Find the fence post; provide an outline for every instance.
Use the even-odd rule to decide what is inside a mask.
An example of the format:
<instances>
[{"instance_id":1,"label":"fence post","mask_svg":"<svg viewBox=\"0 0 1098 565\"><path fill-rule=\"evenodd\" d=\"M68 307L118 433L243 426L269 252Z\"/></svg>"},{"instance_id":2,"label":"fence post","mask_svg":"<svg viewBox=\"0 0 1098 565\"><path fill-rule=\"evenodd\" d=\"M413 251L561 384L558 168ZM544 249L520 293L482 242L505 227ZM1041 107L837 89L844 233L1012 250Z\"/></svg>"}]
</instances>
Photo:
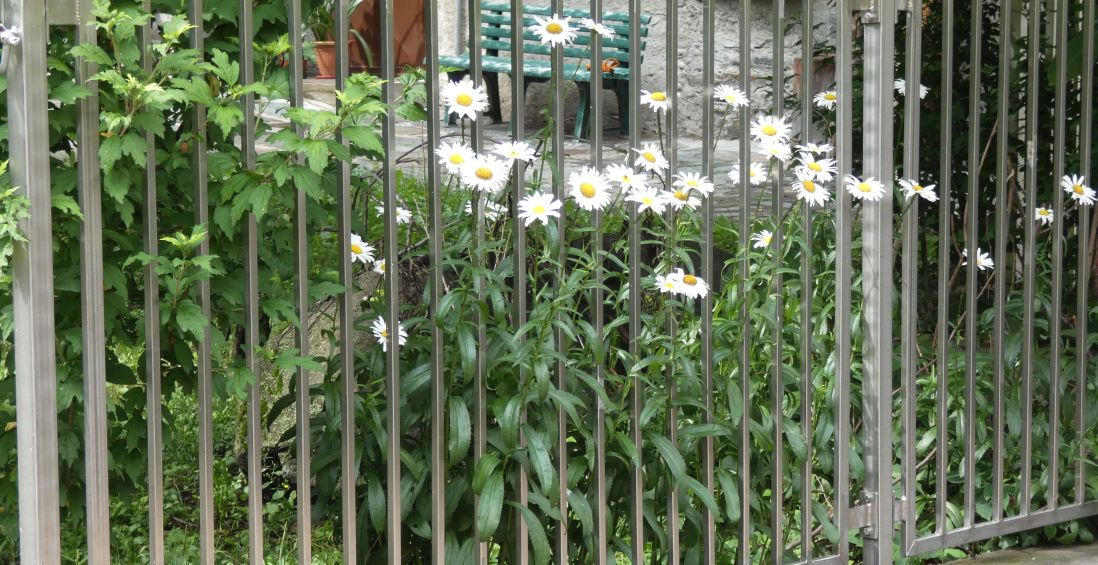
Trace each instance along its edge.
<instances>
[{"instance_id":1,"label":"fence post","mask_svg":"<svg viewBox=\"0 0 1098 565\"><path fill-rule=\"evenodd\" d=\"M893 99L895 0L874 0L863 14L865 49L863 174L868 177L877 177L886 187L886 193L879 202L865 202L863 206L863 289L865 332L863 355L863 389L865 493L869 509L869 526L863 529L865 563L872 565L891 563L894 537L892 481L892 368L893 186L893 146L892 103ZM907 96L919 96L918 85L908 85Z\"/></svg>"},{"instance_id":2,"label":"fence post","mask_svg":"<svg viewBox=\"0 0 1098 565\"><path fill-rule=\"evenodd\" d=\"M23 41L18 45L4 45L3 54L6 64L11 181L30 202L30 217L19 224L28 242L16 244L12 260L15 337L15 360L20 554L22 563L47 565L60 563L60 528L54 308L51 197L48 144L46 58L48 33L45 0L7 0L4 4L4 27L22 32Z\"/></svg>"}]
</instances>

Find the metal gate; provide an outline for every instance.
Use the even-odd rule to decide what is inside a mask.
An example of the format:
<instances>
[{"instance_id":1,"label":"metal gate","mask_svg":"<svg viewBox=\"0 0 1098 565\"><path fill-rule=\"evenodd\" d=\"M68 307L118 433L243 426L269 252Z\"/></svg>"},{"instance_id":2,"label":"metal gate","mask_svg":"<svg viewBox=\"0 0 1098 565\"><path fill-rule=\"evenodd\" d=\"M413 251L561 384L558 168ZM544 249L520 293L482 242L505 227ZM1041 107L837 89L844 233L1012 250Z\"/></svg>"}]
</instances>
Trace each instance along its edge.
<instances>
[{"instance_id":1,"label":"metal gate","mask_svg":"<svg viewBox=\"0 0 1098 565\"><path fill-rule=\"evenodd\" d=\"M432 154L447 133L439 102L447 71L483 86L487 74L510 76L510 139L525 141L528 59L550 70L549 175L537 177L547 193L564 200L568 179L565 72L585 74L564 48L528 43L538 12L516 0L508 7L458 0L470 57L466 69L442 68L441 0L425 0L425 126L426 328L417 338L431 341L425 373L401 364L402 287L397 100L402 88L394 62L394 0L380 2L381 100L379 170L381 196L383 240L383 321L392 331L383 366L383 438L356 414L356 344L352 231L357 213L351 159L330 164L339 255L333 395L324 395L339 412L339 524L344 562L358 562L379 549L362 542L363 530L384 545L384 562L662 562L883 563L1098 514L1087 470L1095 429L1088 395L1095 345L1087 330L1094 243L1092 209L1075 201L1082 179L1060 190L1060 179L1073 173L1091 177L1095 5L1087 0L963 2L701 0L700 20L679 21L691 2L620 2L552 0L544 14L589 15L612 28L616 39L581 33L590 95L589 164L600 171L607 162L608 84L628 92L617 112L628 132L627 155L657 134L671 172L696 171L732 197L736 256L720 266L715 195L699 201L696 241L686 252L712 290L681 306L683 320L697 321L698 359L680 372L672 345L665 381L647 373L653 332L677 333L673 314L653 329L646 294L652 253L642 201L630 201L620 227L595 211L585 232L577 218L557 216L552 225L594 249L586 314L593 350L582 371L571 366L569 327L553 325L551 363L530 368L513 358L519 383L541 381L558 392L553 434L525 425L533 396L501 411L488 344L503 329L520 348L540 291L539 250L528 248L527 224L515 221L510 277L474 283L482 308L467 314L474 333L428 321L448 308L444 200L449 178ZM23 563L60 563L62 530L59 464L51 154L61 142L50 134L47 53L50 40L96 45L92 1L5 0L2 13L11 181L30 202L12 263L20 556ZM73 79L91 91L79 99L74 143L80 211L85 496L88 562L112 563L108 444L108 340L100 141L111 131L100 119L97 64L82 50ZM835 144L833 199L818 210L804 204L799 226L784 225L787 212L803 208L788 189L796 173L779 165L770 179L756 184L749 159L760 148L751 124L759 113L790 123L803 144ZM217 561L214 487L214 307L210 287L233 281L202 279L193 294L203 326L195 340L201 561ZM144 386L147 397L148 560L165 563L162 398L162 288L144 286ZM263 309L260 224L254 209L244 214L240 332L243 368L259 375ZM263 451L266 398L256 380L246 391L248 560L264 563ZM310 292L310 187L293 178L294 206L284 210L293 225L295 356L310 358L310 332L301 328L317 306ZM190 103L175 126L189 133L195 225L210 226L212 206L208 108ZM140 226L147 256L163 253L158 203L166 198L154 130L144 128ZM313 431L296 438L297 560L311 563L314 470ZM287 2L289 106L305 108L301 0ZM460 464L470 476L450 477L451 400L459 389L472 398L471 447ZM498 504L510 503L506 538L478 539L455 509L479 514L498 475ZM257 94L247 90L239 97L243 118L234 128L243 174L259 168ZM256 83L254 42L257 2L238 4L239 87ZM474 192L470 268L486 270L489 194ZM335 1L336 91L349 89L348 0ZM412 374L427 386L430 409L425 421L402 421L402 390ZM295 430L312 430L310 365L295 366ZM401 482L429 505L429 550L418 551ZM893 200L893 179L937 178L937 200ZM361 529L362 490L378 484L384 493L384 527ZM535 191L519 159L501 200L517 218L519 202ZM401 449L410 441L429 443L428 479L414 485ZM833 222L834 256L824 272L810 255L820 217ZM681 125L691 104L700 109L700 161L688 163ZM189 0L189 45L208 60L203 0ZM384 476L360 476L365 440L383 443ZM751 103L717 111L718 74L743 92ZM492 283L510 286L508 328L491 316ZM459 126L476 154L488 151L484 116ZM655 133L641 98L658 86L668 94ZM517 446L502 462L495 444L505 421L515 423ZM158 64L149 46L162 32L146 21L141 36L144 71ZM1048 296L1038 294L1039 244L1050 247ZM467 347L474 354L461 383L445 367ZM923 81L933 80L936 123L924 124ZM665 61L641 57L662 25ZM858 182L883 181L884 198L860 199ZM759 248L748 237L762 220L778 226ZM623 68L603 71L604 49L628 55ZM924 27L934 34L941 60L924 59ZM789 229L805 247L768 257L765 249L782 249ZM681 58L700 67L700 82L680 80ZM1039 225L1041 196L1051 198L1051 229ZM755 268L774 268L765 288L751 288ZM736 21L735 38L718 34L720 17ZM818 112L833 107L833 131L821 129ZM571 251L560 245L543 257L564 264ZM735 50L727 69L717 68L718 51ZM349 155L353 140L339 132L333 141ZM951 391L949 375L961 371L964 392ZM143 268L145 280L160 280L154 259ZM937 170L920 153L936 142ZM760 348L772 361L761 370L752 364ZM994 37L999 49L993 58L979 48ZM979 209L990 182L994 209ZM762 292L758 313L742 296ZM728 119L735 146L720 145ZM462 483L487 467L479 488ZM990 133L981 127L984 114L996 116ZM210 255L210 240L203 238L195 253ZM1073 290L1075 311L1064 308L1065 293ZM967 158L960 163L950 148L960 143ZM832 327L812 327L824 310ZM921 304L920 293L937 298L933 309ZM832 97L813 100L821 82ZM984 263L981 241L998 265ZM1050 75L1052 100L1040 99ZM623 241L624 260L608 252ZM618 444L633 457L608 454ZM285 127L306 138L305 125ZM964 295L950 293L961 276Z\"/></svg>"}]
</instances>

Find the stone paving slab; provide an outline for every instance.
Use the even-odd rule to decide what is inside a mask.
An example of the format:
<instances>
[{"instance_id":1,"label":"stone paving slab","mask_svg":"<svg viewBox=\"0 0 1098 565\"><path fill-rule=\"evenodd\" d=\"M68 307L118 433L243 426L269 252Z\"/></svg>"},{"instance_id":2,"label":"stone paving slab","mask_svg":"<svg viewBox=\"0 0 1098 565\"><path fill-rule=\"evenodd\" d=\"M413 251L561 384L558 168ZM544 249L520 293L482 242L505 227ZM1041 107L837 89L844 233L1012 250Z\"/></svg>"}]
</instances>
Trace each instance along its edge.
<instances>
[{"instance_id":1,"label":"stone paving slab","mask_svg":"<svg viewBox=\"0 0 1098 565\"><path fill-rule=\"evenodd\" d=\"M1094 565L1098 565L1098 545L1080 545L1067 547L1039 547L995 552L968 559L953 561L950 565Z\"/></svg>"}]
</instances>

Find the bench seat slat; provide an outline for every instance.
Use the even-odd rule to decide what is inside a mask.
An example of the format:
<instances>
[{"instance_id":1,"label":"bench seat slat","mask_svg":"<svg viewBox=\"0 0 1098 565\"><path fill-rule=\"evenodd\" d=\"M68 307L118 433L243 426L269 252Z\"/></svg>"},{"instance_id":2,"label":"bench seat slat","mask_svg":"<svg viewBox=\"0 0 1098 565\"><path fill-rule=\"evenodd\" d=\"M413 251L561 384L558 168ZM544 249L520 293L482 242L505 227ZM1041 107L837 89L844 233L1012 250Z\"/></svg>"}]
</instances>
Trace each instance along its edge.
<instances>
[{"instance_id":1,"label":"bench seat slat","mask_svg":"<svg viewBox=\"0 0 1098 565\"><path fill-rule=\"evenodd\" d=\"M490 25L486 25L481 27L482 36L509 39L511 38L511 29L508 27L495 27ZM602 39L602 45L606 48L613 48L621 50L629 50L629 39L614 39ZM528 29L523 32L523 37L527 44L542 45L541 41L533 31ZM572 45L586 46L590 44L590 36L586 33L580 33ZM574 46L569 49L576 49Z\"/></svg>"},{"instance_id":2,"label":"bench seat slat","mask_svg":"<svg viewBox=\"0 0 1098 565\"><path fill-rule=\"evenodd\" d=\"M492 73L511 74L512 70L511 59L506 57L485 56L481 58L482 71ZM547 79L552 77L551 61L529 60L524 62L524 75L531 78ZM581 82L591 82L591 72L583 65L565 64L563 76L566 80ZM439 65L469 69L469 56L465 54L456 56L439 56ZM610 79L629 80L629 68L614 68L613 72L603 74L604 79Z\"/></svg>"},{"instance_id":3,"label":"bench seat slat","mask_svg":"<svg viewBox=\"0 0 1098 565\"><path fill-rule=\"evenodd\" d=\"M592 53L587 48L565 48L562 55L567 59L581 59L589 62ZM602 54L603 60L615 59L622 63L628 63L631 59L628 51L612 49L605 49ZM486 39L482 43L482 47L487 50L506 51L512 51L512 42ZM553 50L550 46L537 43L524 42L524 52L542 55L551 55Z\"/></svg>"},{"instance_id":4,"label":"bench seat slat","mask_svg":"<svg viewBox=\"0 0 1098 565\"><path fill-rule=\"evenodd\" d=\"M489 12L506 13L510 13L511 9L510 4L493 2L481 4L482 11ZM605 11L602 16L602 21L614 21L629 22L631 16L626 12L621 12ZM547 6L523 6L523 14L542 15L553 15L552 9ZM578 18L585 18L590 17L590 11L579 9L566 9L562 11L562 15ZM651 23L652 15L643 13L640 17L640 23L645 24Z\"/></svg>"}]
</instances>

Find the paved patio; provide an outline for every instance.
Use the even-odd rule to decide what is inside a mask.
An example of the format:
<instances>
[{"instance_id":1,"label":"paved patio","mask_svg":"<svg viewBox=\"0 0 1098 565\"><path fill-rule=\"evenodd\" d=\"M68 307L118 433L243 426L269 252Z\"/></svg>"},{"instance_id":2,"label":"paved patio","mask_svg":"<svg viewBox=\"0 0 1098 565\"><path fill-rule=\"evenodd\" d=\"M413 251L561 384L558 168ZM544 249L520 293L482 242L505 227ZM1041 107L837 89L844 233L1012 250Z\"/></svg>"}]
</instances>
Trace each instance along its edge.
<instances>
[{"instance_id":1,"label":"paved patio","mask_svg":"<svg viewBox=\"0 0 1098 565\"><path fill-rule=\"evenodd\" d=\"M1015 550L1007 550L986 554L975 558L955 561L950 564L963 565L1092 565L1098 564L1098 545L1079 545L1066 547L1039 547Z\"/></svg>"}]
</instances>

